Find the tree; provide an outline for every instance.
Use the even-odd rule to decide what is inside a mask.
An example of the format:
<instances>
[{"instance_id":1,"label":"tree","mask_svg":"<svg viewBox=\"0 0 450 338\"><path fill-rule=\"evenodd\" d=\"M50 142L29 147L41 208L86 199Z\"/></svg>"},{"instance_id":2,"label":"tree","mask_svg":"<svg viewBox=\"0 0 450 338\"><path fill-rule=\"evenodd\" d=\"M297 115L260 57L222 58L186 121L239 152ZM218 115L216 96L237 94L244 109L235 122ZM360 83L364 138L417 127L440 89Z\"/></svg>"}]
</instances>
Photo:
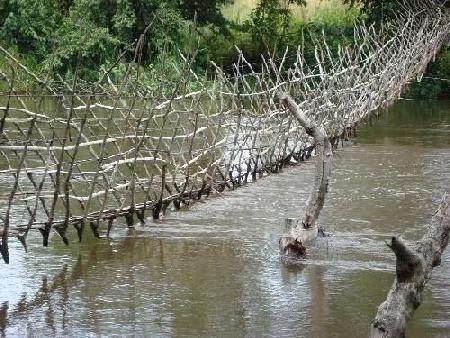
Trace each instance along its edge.
<instances>
[{"instance_id":1,"label":"tree","mask_svg":"<svg viewBox=\"0 0 450 338\"><path fill-rule=\"evenodd\" d=\"M260 0L254 10L252 11L249 24L250 24L253 35L261 41L266 47L269 50L275 49L280 40L285 37L291 18L291 10L289 6L293 4L300 5L306 5L306 0Z\"/></svg>"},{"instance_id":2,"label":"tree","mask_svg":"<svg viewBox=\"0 0 450 338\"><path fill-rule=\"evenodd\" d=\"M50 0L46 1L34 0L6 0L1 2L0 7L0 41L16 47L19 53L32 53L37 60L40 61L45 58L49 49L53 48L54 44L54 32L64 16L63 2L58 0Z\"/></svg>"},{"instance_id":3,"label":"tree","mask_svg":"<svg viewBox=\"0 0 450 338\"><path fill-rule=\"evenodd\" d=\"M32 55L36 62L45 64L63 73L70 71L76 62L77 55L82 55L84 69L98 69L100 65L111 61L128 48L130 52L125 54L128 62L133 59L132 45L147 28L146 46L142 62L151 63L162 47L174 47L182 49L188 34L187 25L196 17L198 25L211 25L225 30L226 21L221 12L221 6L234 0L200 0L196 1L184 0L52 0L46 1L34 0L5 0L0 2L0 43L18 50L19 54L27 56Z\"/></svg>"},{"instance_id":4,"label":"tree","mask_svg":"<svg viewBox=\"0 0 450 338\"><path fill-rule=\"evenodd\" d=\"M194 1L190 0L179 0L177 7L180 9L182 14L184 18L189 20L193 20L195 15L199 25L205 25L212 24L220 28L224 29L227 22L222 13L221 7L227 4L232 4L235 0L198 0Z\"/></svg>"}]
</instances>

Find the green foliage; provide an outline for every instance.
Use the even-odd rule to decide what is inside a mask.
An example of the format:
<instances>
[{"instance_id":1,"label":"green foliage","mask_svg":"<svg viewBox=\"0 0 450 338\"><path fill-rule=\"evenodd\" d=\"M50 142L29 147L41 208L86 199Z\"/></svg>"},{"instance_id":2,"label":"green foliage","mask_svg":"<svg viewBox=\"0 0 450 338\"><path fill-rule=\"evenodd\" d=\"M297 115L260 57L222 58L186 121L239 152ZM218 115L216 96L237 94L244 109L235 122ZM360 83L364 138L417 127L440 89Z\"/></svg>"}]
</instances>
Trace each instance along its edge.
<instances>
[{"instance_id":1,"label":"green foliage","mask_svg":"<svg viewBox=\"0 0 450 338\"><path fill-rule=\"evenodd\" d=\"M284 52L284 46L289 45L293 53L301 42L304 30L318 36L324 29L331 46L343 42L345 34L351 36L352 15L334 11L317 15L313 23L302 22L293 16L290 5L305 5L305 0L259 0L249 19L243 25L227 21L222 14L221 8L235 0L50 0L46 1L30 0L5 0L0 3L0 44L5 45L35 72L42 73L49 71L59 74L70 80L79 61L80 65L79 73L83 79L91 81L97 80L102 69L106 69L117 60L118 55L124 55L123 66L118 67L117 73L135 59L134 47L142 32L147 31L140 60L147 82L152 80L158 71L167 73L167 79L177 75L174 71L180 63L179 51L189 54L200 45L195 66L201 72L209 67L209 60L213 60L227 70L231 70L238 54L235 45L241 49L249 61L258 65L261 61L260 54ZM306 53L313 56L313 39L308 32L306 36Z\"/></svg>"},{"instance_id":2,"label":"green foliage","mask_svg":"<svg viewBox=\"0 0 450 338\"><path fill-rule=\"evenodd\" d=\"M146 37L139 56L141 77L150 87L152 83L172 83L179 75L182 62L179 53L190 54L198 48L195 66L201 72L208 69L211 59L230 72L238 54L235 45L243 51L247 59L257 67L261 60L261 54L271 53L276 58L281 56L287 45L291 52L288 56L294 61L296 47L304 42L304 52L307 61L314 62L314 44L325 35L332 52L337 50L338 44L352 44L353 24L362 7L364 16L375 22L381 23L390 20L398 5L398 0L343 0L356 6L348 8L331 9L318 13L308 20L293 16L292 5L305 5L306 0L259 0L249 19L242 24L227 21L222 14L222 7L235 0L14 0L0 0L0 44L6 47L30 69L41 75L50 71L70 80L79 62L81 79L96 81L102 72L116 62L119 55L124 57L110 77L119 79L135 60L135 45L142 33L146 30ZM412 85L407 94L410 97L449 97L450 82L430 78L450 79L450 52L448 48L437 57L436 62L430 66L422 83ZM0 56L0 64L5 67L5 61Z\"/></svg>"},{"instance_id":3,"label":"green foliage","mask_svg":"<svg viewBox=\"0 0 450 338\"><path fill-rule=\"evenodd\" d=\"M293 4L302 5L306 5L306 0L260 0L255 9L251 12L250 22L247 22L247 26L249 26L253 36L259 41L263 43L269 51L275 49L278 43L285 38L292 18L292 13L289 5Z\"/></svg>"},{"instance_id":4,"label":"green foliage","mask_svg":"<svg viewBox=\"0 0 450 338\"><path fill-rule=\"evenodd\" d=\"M378 24L387 23L397 18L396 12L402 11L402 0L343 0L343 2L352 6L359 5L369 21L374 22ZM447 1L444 6L450 9L450 2ZM416 3L420 3L419 1Z\"/></svg>"},{"instance_id":5,"label":"green foliage","mask_svg":"<svg viewBox=\"0 0 450 338\"><path fill-rule=\"evenodd\" d=\"M49 49L53 48L54 44L54 35L57 25L61 22L63 15L63 9L60 1L56 0L41 1L39 0L3 0L0 6L0 40L16 47L19 53L32 53L36 60L41 61L45 58Z\"/></svg>"},{"instance_id":6,"label":"green foliage","mask_svg":"<svg viewBox=\"0 0 450 338\"><path fill-rule=\"evenodd\" d=\"M439 98L443 97L450 98L450 50L448 47L443 49L437 57L435 62L430 64L425 75L421 82L412 84L404 95L409 98L419 98L424 99ZM361 6L363 12L369 22L373 22L377 25L389 25L389 23L396 20L398 11L402 11L401 1L397 0L344 0L344 2L353 5L357 4ZM445 3L446 8L450 8L450 2Z\"/></svg>"},{"instance_id":7,"label":"green foliage","mask_svg":"<svg viewBox=\"0 0 450 338\"><path fill-rule=\"evenodd\" d=\"M107 24L109 23L106 17L112 13L105 12L100 16L96 16L95 13L99 13L103 4L101 1L79 0L75 0L68 13L67 17L62 22L56 33L56 51L51 57L47 59L48 65L61 72L66 72L76 66L78 55L83 61L83 68L88 69L93 68L101 63L106 58L115 54L113 51L120 44L120 40L112 34Z\"/></svg>"},{"instance_id":8,"label":"green foliage","mask_svg":"<svg viewBox=\"0 0 450 338\"><path fill-rule=\"evenodd\" d=\"M400 2L397 0L344 0L344 3L348 4L353 7L357 4L361 6L361 10L366 16L369 21L379 24L387 22L395 18L395 11L399 10Z\"/></svg>"},{"instance_id":9,"label":"green foliage","mask_svg":"<svg viewBox=\"0 0 450 338\"><path fill-rule=\"evenodd\" d=\"M338 44L350 44L353 40L353 25L360 12L356 7L349 10L345 7L340 8L320 11L313 17L307 20L295 16L291 13L289 17L288 25L283 29L279 25L270 38L274 39L268 42L263 40L257 32L251 20L241 25L236 23L230 26L230 34L226 36L209 31L202 31L202 39L200 43L199 61L203 68L207 67L209 58L213 60L227 71L233 71L232 63L236 61L238 53L235 46L242 50L247 60L257 69L261 62L261 55L269 52L277 59L281 58L285 51L285 47L289 47L288 62L296 62L296 53L298 45L304 43L304 52L308 61L314 62L314 45L317 41L323 39L322 31L332 51L337 51Z\"/></svg>"},{"instance_id":10,"label":"green foliage","mask_svg":"<svg viewBox=\"0 0 450 338\"><path fill-rule=\"evenodd\" d=\"M442 98L450 99L450 47L445 47L438 55L435 61L429 66L425 75L421 82L412 84L405 94L406 97L411 98L429 99Z\"/></svg>"},{"instance_id":11,"label":"green foliage","mask_svg":"<svg viewBox=\"0 0 450 338\"><path fill-rule=\"evenodd\" d=\"M125 62L134 61L133 45L144 31L147 33L141 61L145 64L152 64L161 50L177 52L190 40L188 29L188 19L192 20L196 17L198 25L213 25L224 29L226 22L221 13L220 6L232 0L204 0L198 1L180 0L71 0L1 0L0 5L0 43L17 52L33 70L44 69L51 69L61 74L73 74L79 56L82 61L82 75L92 80L96 77L95 72L101 65L113 61L125 51Z\"/></svg>"},{"instance_id":12,"label":"green foliage","mask_svg":"<svg viewBox=\"0 0 450 338\"><path fill-rule=\"evenodd\" d=\"M212 24L217 27L221 28L222 31L226 31L225 27L227 22L224 17L222 13L222 8L224 5L233 3L234 0L198 0L194 1L190 0L180 0L178 3L178 7L181 11L182 14L185 19L193 20L195 16L198 25L205 25Z\"/></svg>"}]
</instances>

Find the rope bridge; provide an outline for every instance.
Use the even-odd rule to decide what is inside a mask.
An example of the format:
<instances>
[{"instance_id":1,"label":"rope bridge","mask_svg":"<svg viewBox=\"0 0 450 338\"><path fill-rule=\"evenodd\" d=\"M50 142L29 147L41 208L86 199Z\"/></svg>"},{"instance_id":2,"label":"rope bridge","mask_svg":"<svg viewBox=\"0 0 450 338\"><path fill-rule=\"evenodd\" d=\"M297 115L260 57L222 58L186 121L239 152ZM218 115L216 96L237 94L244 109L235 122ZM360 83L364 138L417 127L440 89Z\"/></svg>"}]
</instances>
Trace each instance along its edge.
<instances>
[{"instance_id":1,"label":"rope bridge","mask_svg":"<svg viewBox=\"0 0 450 338\"><path fill-rule=\"evenodd\" d=\"M85 90L76 75L73 83L38 78L1 46L0 50L9 62L0 71L0 230L1 240L0 251L5 262L9 262L8 239L16 236L25 247L28 232L38 229L46 247L51 233L56 233L68 244L67 231L73 225L81 241L86 226L98 237L104 224L107 235L115 223L123 219L129 227L138 221L144 223L147 216L157 219L168 208L178 209L183 205L216 191L235 188L311 155L315 144L305 130L278 100L278 92L289 93L307 117L325 129L334 147L355 126L373 113L388 106L397 99L409 83L420 79L427 66L450 37L450 16L443 2L428 0L409 5L393 27L385 27L383 33L361 22L354 27L354 40L351 46L341 46L333 54L325 38L316 40L314 62L306 62L301 45L293 56L288 49L281 59L262 58L262 66L256 70L240 52L232 77L213 64L216 73L205 79L192 70L193 56L187 56L176 81L162 78L157 81L144 81L139 64L139 49L143 38L137 42L136 60L119 76L112 66L96 84ZM34 83L39 91L25 94L16 89L22 83Z\"/></svg>"}]
</instances>

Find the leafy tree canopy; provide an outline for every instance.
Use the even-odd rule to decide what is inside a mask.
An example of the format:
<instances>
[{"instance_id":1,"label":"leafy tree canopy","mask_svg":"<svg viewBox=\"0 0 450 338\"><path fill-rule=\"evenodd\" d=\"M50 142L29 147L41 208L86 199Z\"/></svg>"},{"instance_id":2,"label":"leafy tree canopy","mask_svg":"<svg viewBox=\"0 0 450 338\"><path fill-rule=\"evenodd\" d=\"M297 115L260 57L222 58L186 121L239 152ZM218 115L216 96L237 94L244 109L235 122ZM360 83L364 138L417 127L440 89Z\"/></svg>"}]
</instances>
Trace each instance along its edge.
<instances>
[{"instance_id":1,"label":"leafy tree canopy","mask_svg":"<svg viewBox=\"0 0 450 338\"><path fill-rule=\"evenodd\" d=\"M255 8L252 12L249 24L254 35L258 38L265 44L267 48L271 49L275 48L279 39L284 36L288 28L292 14L289 6L293 4L302 5L306 5L306 0L260 0Z\"/></svg>"},{"instance_id":2,"label":"leafy tree canopy","mask_svg":"<svg viewBox=\"0 0 450 338\"><path fill-rule=\"evenodd\" d=\"M221 6L233 0L66 0L1 0L0 5L0 43L16 49L18 53L32 55L36 63L45 62L53 67L72 67L77 54L81 54L86 67L97 65L117 55L119 51L128 48L148 26L148 42L147 61L155 50L166 44L179 44L185 36L185 25L196 16L198 25L213 25L220 28L225 27L226 21L221 12Z\"/></svg>"}]
</instances>

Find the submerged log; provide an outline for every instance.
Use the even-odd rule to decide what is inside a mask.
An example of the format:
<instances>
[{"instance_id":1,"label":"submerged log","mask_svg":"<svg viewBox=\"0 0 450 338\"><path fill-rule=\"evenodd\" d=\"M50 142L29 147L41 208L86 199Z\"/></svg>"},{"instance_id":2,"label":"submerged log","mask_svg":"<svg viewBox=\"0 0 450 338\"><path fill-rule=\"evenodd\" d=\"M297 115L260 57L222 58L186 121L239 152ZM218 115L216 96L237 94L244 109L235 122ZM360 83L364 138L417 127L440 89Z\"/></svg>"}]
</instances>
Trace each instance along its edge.
<instances>
[{"instance_id":1,"label":"submerged log","mask_svg":"<svg viewBox=\"0 0 450 338\"><path fill-rule=\"evenodd\" d=\"M442 253L448 244L450 232L450 193L444 195L439 208L433 217L431 224L426 234L414 246L410 246L398 237L393 237L389 246L396 255L396 279L389 292L385 301L379 306L377 314L371 325L369 332L369 338L384 338L405 337L406 324L421 303L423 290L426 284L431 277L433 268L440 265Z\"/></svg>"},{"instance_id":2,"label":"submerged log","mask_svg":"<svg viewBox=\"0 0 450 338\"><path fill-rule=\"evenodd\" d=\"M312 241L318 236L318 229L316 221L324 205L326 193L327 193L332 170L332 146L330 141L324 128L316 125L313 121L309 119L290 96L283 92L278 92L279 99L305 130L308 135L314 138L316 156L315 177L313 189L310 194L306 205L305 214L302 219L296 226L290 228L287 234L279 240L280 252L283 255L303 256L306 252L305 243Z\"/></svg>"}]
</instances>

